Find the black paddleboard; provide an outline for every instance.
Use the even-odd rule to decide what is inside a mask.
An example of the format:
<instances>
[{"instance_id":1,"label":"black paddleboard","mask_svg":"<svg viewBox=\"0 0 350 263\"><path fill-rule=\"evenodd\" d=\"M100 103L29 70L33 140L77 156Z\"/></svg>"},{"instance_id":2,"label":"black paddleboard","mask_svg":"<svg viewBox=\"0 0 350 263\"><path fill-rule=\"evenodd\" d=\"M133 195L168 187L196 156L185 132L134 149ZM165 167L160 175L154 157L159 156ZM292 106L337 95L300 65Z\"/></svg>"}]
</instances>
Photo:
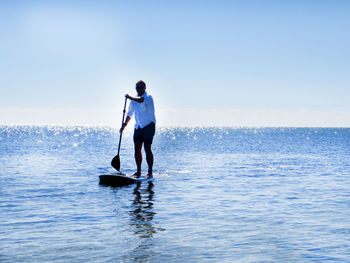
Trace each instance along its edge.
<instances>
[{"instance_id":1,"label":"black paddleboard","mask_svg":"<svg viewBox=\"0 0 350 263\"><path fill-rule=\"evenodd\" d=\"M137 178L131 177L121 173L119 174L109 174L101 175L99 176L100 180L100 184L104 185L113 186L125 186L139 182L150 182L154 180L153 178L145 178L144 176Z\"/></svg>"}]
</instances>

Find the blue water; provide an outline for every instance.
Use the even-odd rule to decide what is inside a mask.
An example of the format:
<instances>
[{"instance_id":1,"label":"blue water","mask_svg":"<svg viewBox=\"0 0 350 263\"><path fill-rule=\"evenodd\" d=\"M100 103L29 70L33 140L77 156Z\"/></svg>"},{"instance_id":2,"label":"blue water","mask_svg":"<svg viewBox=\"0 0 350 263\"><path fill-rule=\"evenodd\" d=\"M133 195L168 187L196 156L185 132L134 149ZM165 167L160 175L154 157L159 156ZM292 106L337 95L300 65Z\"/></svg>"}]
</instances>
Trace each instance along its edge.
<instances>
[{"instance_id":1,"label":"blue water","mask_svg":"<svg viewBox=\"0 0 350 263\"><path fill-rule=\"evenodd\" d=\"M326 262L350 262L350 129L302 128L288 128L244 129L218 128L192 129L188 128L158 129L153 146L155 158L154 182L117 188L98 185L98 175L114 171L109 163L116 153L118 138L117 131L109 128L79 127L60 127L0 126L0 262ZM134 172L132 135L129 129L123 138L121 152L121 169L128 174ZM148 171L145 163L142 171Z\"/></svg>"}]
</instances>

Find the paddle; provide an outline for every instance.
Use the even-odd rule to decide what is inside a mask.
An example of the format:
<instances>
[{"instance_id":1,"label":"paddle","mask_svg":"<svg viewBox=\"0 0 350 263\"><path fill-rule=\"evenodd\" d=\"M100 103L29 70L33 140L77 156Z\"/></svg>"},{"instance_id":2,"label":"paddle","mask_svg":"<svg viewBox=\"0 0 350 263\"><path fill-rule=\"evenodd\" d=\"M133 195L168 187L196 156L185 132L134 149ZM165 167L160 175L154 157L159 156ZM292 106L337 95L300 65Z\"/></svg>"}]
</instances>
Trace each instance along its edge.
<instances>
[{"instance_id":1,"label":"paddle","mask_svg":"<svg viewBox=\"0 0 350 263\"><path fill-rule=\"evenodd\" d=\"M111 166L117 170L118 171L120 171L120 159L119 155L121 143L122 135L122 131L120 134L118 149L118 152L116 156L112 159L111 164ZM125 98L124 109L123 109L122 126L123 126L125 114L126 105L127 101L127 98Z\"/></svg>"}]
</instances>

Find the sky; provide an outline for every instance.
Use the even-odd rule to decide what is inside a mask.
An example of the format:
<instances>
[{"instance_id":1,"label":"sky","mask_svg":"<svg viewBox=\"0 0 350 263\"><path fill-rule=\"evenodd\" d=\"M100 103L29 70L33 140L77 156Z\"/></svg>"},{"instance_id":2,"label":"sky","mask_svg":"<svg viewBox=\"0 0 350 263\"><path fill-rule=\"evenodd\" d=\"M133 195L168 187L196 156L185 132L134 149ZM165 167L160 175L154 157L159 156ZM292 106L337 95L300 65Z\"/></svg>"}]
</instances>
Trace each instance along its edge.
<instances>
[{"instance_id":1,"label":"sky","mask_svg":"<svg viewBox=\"0 0 350 263\"><path fill-rule=\"evenodd\" d=\"M0 125L15 124L100 125L120 126L125 93L135 95L135 83L141 79L146 82L148 93L154 97L158 126L287 126L350 127L350 2L335 0L275 1L269 0L165 1L78 1L16 1L2 1L0 3Z\"/></svg>"}]
</instances>

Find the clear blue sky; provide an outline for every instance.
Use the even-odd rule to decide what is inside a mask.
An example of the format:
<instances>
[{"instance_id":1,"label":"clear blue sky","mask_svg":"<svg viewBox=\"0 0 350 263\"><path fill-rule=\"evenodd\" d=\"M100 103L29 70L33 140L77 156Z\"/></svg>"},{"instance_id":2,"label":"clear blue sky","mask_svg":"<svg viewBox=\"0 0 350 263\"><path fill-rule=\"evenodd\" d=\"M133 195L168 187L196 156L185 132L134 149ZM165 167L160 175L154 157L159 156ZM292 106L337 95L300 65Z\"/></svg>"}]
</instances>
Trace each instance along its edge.
<instances>
[{"instance_id":1,"label":"clear blue sky","mask_svg":"<svg viewBox=\"0 0 350 263\"><path fill-rule=\"evenodd\" d=\"M134 83L140 79L146 80L149 91L154 97L158 109L189 109L193 111L206 109L227 111L237 109L251 111L333 111L350 112L350 1L248 1L217 1L0 1L0 107L11 115L11 108L35 109L40 111L61 108L99 109L121 111L124 93L134 93Z\"/></svg>"}]
</instances>

